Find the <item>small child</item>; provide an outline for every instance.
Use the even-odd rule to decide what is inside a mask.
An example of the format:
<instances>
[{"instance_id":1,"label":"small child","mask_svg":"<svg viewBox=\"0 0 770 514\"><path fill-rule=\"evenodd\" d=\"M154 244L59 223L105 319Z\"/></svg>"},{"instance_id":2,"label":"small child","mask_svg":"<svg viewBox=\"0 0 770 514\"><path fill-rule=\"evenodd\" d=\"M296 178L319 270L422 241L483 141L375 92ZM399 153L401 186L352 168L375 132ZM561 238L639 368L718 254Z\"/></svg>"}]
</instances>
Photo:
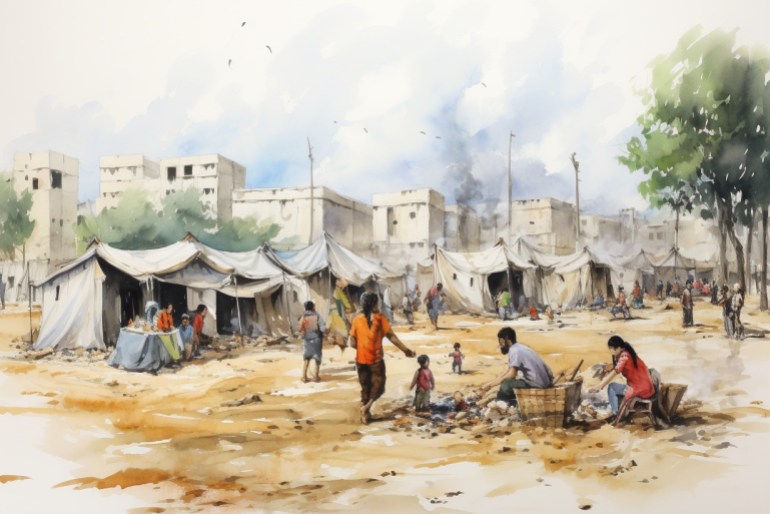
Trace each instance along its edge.
<instances>
[{"instance_id":1,"label":"small child","mask_svg":"<svg viewBox=\"0 0 770 514\"><path fill-rule=\"evenodd\" d=\"M455 342L453 346L455 350L448 355L452 358L452 371L458 374L462 374L462 363L464 358L464 354L460 350L461 346L459 342Z\"/></svg>"},{"instance_id":2,"label":"small child","mask_svg":"<svg viewBox=\"0 0 770 514\"><path fill-rule=\"evenodd\" d=\"M417 412L428 412L430 409L430 392L435 386L434 378L429 368L430 360L427 355L423 354L416 358L420 367L416 371L409 390L416 388L413 406Z\"/></svg>"}]
</instances>

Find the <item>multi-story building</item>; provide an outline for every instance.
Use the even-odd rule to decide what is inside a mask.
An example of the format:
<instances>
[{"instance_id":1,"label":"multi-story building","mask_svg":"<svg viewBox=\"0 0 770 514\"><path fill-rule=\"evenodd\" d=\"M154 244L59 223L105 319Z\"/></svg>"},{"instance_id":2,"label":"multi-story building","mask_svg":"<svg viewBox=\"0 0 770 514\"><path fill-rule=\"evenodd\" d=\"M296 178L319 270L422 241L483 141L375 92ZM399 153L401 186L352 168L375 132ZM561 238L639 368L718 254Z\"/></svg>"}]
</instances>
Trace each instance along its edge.
<instances>
[{"instance_id":1,"label":"multi-story building","mask_svg":"<svg viewBox=\"0 0 770 514\"><path fill-rule=\"evenodd\" d=\"M471 252L480 250L481 229L481 223L478 215L470 206L459 204L446 207L445 213L444 228L445 248L450 251L463 252Z\"/></svg>"},{"instance_id":2,"label":"multi-story building","mask_svg":"<svg viewBox=\"0 0 770 514\"><path fill-rule=\"evenodd\" d=\"M622 239L623 224L620 219L597 215L589 214L581 214L580 218L581 230L581 241L585 244L592 246L603 244L611 246L616 246L620 244Z\"/></svg>"},{"instance_id":3,"label":"multi-story building","mask_svg":"<svg viewBox=\"0 0 770 514\"><path fill-rule=\"evenodd\" d=\"M53 264L73 259L76 255L76 239L74 230L77 220L79 160L50 150L41 152L19 153L14 154L13 175L13 186L18 195L28 190L32 195L31 217L36 224L31 235L24 247L24 256L26 260L43 260Z\"/></svg>"},{"instance_id":4,"label":"multi-story building","mask_svg":"<svg viewBox=\"0 0 770 514\"><path fill-rule=\"evenodd\" d=\"M537 243L544 251L558 255L570 254L576 250L576 210L572 204L551 198L543 198L530 200L518 200L513 202L511 208L512 225L510 231L512 239L519 235L527 235L535 239Z\"/></svg>"},{"instance_id":5,"label":"multi-story building","mask_svg":"<svg viewBox=\"0 0 770 514\"><path fill-rule=\"evenodd\" d=\"M155 185L160 175L160 165L156 162L150 160L143 155L116 155L114 156L104 156L100 158L100 172L99 177L100 193L96 203L96 210L100 213L103 209L117 206L121 194L128 189L144 189L148 191L153 200L157 200Z\"/></svg>"},{"instance_id":6,"label":"multi-story building","mask_svg":"<svg viewBox=\"0 0 770 514\"><path fill-rule=\"evenodd\" d=\"M232 201L232 212L234 217L255 217L258 222L273 222L279 225L281 229L275 240L294 247L305 246L325 231L341 244L358 252L369 253L372 239L372 207L341 195L325 187L313 187L311 200L311 188L238 189L233 192Z\"/></svg>"},{"instance_id":7,"label":"multi-story building","mask_svg":"<svg viewBox=\"0 0 770 514\"><path fill-rule=\"evenodd\" d=\"M438 243L444 247L445 207L443 195L432 189L417 189L384 194L374 194L373 199L373 243L379 256L387 262L405 261L412 262L428 257L431 253L433 244Z\"/></svg>"},{"instance_id":8,"label":"multi-story building","mask_svg":"<svg viewBox=\"0 0 770 514\"><path fill-rule=\"evenodd\" d=\"M227 219L233 217L233 191L245 188L245 167L218 154L168 158L160 160L160 175L156 183L157 193L161 198L174 192L184 190L192 187L200 190L203 203L208 205L214 215Z\"/></svg>"}]
</instances>

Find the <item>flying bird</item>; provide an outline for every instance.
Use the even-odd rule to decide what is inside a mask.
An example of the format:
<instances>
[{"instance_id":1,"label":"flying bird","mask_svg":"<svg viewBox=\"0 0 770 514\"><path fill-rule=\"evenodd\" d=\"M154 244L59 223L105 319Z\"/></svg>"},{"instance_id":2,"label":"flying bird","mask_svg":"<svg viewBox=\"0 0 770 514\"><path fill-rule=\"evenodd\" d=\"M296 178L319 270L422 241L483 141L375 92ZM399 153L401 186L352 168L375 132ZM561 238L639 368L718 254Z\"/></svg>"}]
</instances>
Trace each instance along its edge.
<instances>
[{"instance_id":1,"label":"flying bird","mask_svg":"<svg viewBox=\"0 0 770 514\"><path fill-rule=\"evenodd\" d=\"M368 131L364 126L363 131L368 134Z\"/></svg>"},{"instance_id":2,"label":"flying bird","mask_svg":"<svg viewBox=\"0 0 770 514\"><path fill-rule=\"evenodd\" d=\"M271 55L273 52L271 48L270 45L265 45L265 46L268 50L270 53Z\"/></svg>"},{"instance_id":3,"label":"flying bird","mask_svg":"<svg viewBox=\"0 0 770 514\"><path fill-rule=\"evenodd\" d=\"M228 62L228 67L231 68L232 60L233 59L229 59Z\"/></svg>"},{"instance_id":4,"label":"flying bird","mask_svg":"<svg viewBox=\"0 0 770 514\"><path fill-rule=\"evenodd\" d=\"M480 84L486 88L487 86L484 82L480 82L482 83Z\"/></svg>"},{"instance_id":5,"label":"flying bird","mask_svg":"<svg viewBox=\"0 0 770 514\"><path fill-rule=\"evenodd\" d=\"M439 136L435 136L436 139L441 139L441 137Z\"/></svg>"},{"instance_id":6,"label":"flying bird","mask_svg":"<svg viewBox=\"0 0 770 514\"><path fill-rule=\"evenodd\" d=\"M426 135L426 132L421 130L420 132L422 135Z\"/></svg>"},{"instance_id":7,"label":"flying bird","mask_svg":"<svg viewBox=\"0 0 770 514\"><path fill-rule=\"evenodd\" d=\"M243 27L247 24L246 23L244 20L241 24L241 27Z\"/></svg>"}]
</instances>

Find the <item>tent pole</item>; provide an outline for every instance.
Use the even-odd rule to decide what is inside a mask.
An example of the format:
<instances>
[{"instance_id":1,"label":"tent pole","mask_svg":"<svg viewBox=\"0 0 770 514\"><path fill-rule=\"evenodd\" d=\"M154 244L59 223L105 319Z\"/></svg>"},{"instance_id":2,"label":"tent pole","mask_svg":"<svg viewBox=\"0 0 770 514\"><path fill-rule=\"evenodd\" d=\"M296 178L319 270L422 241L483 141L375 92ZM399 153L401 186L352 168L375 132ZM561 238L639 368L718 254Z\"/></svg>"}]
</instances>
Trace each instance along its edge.
<instances>
[{"instance_id":1,"label":"tent pole","mask_svg":"<svg viewBox=\"0 0 770 514\"><path fill-rule=\"evenodd\" d=\"M286 311L286 312L290 333L293 337L294 333L294 329L292 321L290 308L289 301L288 289L286 285L286 275L285 271L282 271L283 289L283 295Z\"/></svg>"},{"instance_id":2,"label":"tent pole","mask_svg":"<svg viewBox=\"0 0 770 514\"><path fill-rule=\"evenodd\" d=\"M239 335L243 335L241 316L240 303L238 294L237 279L234 273L232 276L235 289L236 308L237 310L238 321Z\"/></svg>"},{"instance_id":3,"label":"tent pole","mask_svg":"<svg viewBox=\"0 0 770 514\"><path fill-rule=\"evenodd\" d=\"M33 338L32 315L32 287L30 279L29 270L29 261L25 264L27 265L27 269L28 295L29 320L30 326L30 345L34 344Z\"/></svg>"}]
</instances>

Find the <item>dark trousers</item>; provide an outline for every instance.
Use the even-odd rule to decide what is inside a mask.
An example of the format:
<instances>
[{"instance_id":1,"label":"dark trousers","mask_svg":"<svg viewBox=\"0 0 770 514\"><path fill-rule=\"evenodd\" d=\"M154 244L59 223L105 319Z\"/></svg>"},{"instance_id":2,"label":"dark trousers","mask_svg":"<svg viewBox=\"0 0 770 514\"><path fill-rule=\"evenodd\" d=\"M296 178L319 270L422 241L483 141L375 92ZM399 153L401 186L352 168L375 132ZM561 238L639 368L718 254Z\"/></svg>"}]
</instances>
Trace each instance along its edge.
<instances>
[{"instance_id":1,"label":"dark trousers","mask_svg":"<svg viewBox=\"0 0 770 514\"><path fill-rule=\"evenodd\" d=\"M516 379L506 379L500 384L496 399L505 401L511 404L516 404L517 402L514 389L530 387L522 380Z\"/></svg>"},{"instance_id":2,"label":"dark trousers","mask_svg":"<svg viewBox=\"0 0 770 514\"><path fill-rule=\"evenodd\" d=\"M365 404L370 401L374 401L381 397L385 390L386 376L385 361L381 361L373 364L356 364L359 381L361 388L361 403Z\"/></svg>"}]
</instances>

